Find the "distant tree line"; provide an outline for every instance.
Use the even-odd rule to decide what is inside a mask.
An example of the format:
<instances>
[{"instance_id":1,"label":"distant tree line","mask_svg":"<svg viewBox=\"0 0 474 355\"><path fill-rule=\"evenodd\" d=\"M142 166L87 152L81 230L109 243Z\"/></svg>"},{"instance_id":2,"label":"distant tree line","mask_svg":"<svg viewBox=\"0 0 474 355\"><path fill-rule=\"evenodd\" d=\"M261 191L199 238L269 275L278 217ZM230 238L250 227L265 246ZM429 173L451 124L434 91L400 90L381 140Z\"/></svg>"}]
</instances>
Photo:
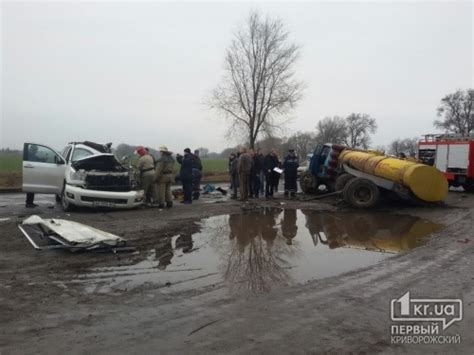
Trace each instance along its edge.
<instances>
[{"instance_id":1,"label":"distant tree line","mask_svg":"<svg viewBox=\"0 0 474 355\"><path fill-rule=\"evenodd\" d=\"M15 155L22 154L22 152L21 150L17 150L8 148L1 148L0 151L0 153L5 154L10 154Z\"/></svg>"}]
</instances>

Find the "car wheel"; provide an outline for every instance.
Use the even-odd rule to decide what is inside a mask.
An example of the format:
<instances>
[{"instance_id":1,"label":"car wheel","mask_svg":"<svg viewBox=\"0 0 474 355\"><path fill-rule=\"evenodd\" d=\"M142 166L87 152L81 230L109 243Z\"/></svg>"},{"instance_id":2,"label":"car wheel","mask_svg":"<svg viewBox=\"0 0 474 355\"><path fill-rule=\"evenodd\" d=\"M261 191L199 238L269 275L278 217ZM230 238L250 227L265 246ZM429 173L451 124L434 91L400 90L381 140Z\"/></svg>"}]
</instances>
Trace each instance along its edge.
<instances>
[{"instance_id":1,"label":"car wheel","mask_svg":"<svg viewBox=\"0 0 474 355\"><path fill-rule=\"evenodd\" d=\"M69 212L73 210L74 205L69 202L66 197L65 192L65 185L61 194L61 206L64 212Z\"/></svg>"},{"instance_id":2,"label":"car wheel","mask_svg":"<svg viewBox=\"0 0 474 355\"><path fill-rule=\"evenodd\" d=\"M361 178L354 178L347 183L343 191L343 196L345 201L351 205L356 208L369 208L373 207L377 204L380 195L380 191L377 185L371 181L367 179Z\"/></svg>"}]
</instances>

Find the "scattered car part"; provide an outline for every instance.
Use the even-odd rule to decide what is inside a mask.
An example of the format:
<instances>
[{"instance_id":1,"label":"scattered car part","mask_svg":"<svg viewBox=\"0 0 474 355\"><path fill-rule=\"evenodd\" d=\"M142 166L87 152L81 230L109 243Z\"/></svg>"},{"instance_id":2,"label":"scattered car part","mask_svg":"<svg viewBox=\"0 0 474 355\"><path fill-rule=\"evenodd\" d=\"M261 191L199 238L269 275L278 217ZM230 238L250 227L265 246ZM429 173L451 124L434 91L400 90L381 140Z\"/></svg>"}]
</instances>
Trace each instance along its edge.
<instances>
[{"instance_id":1,"label":"scattered car part","mask_svg":"<svg viewBox=\"0 0 474 355\"><path fill-rule=\"evenodd\" d=\"M49 249L67 249L71 251L93 251L97 252L110 251L114 252L125 251L134 251L135 248L126 246L126 242L123 238L77 222L60 219L43 219L35 214L22 221L23 222L17 226L33 247L38 250ZM33 232L39 235L41 239L46 239L49 245L41 246L35 241L31 234L27 230L27 228L33 228Z\"/></svg>"}]
</instances>

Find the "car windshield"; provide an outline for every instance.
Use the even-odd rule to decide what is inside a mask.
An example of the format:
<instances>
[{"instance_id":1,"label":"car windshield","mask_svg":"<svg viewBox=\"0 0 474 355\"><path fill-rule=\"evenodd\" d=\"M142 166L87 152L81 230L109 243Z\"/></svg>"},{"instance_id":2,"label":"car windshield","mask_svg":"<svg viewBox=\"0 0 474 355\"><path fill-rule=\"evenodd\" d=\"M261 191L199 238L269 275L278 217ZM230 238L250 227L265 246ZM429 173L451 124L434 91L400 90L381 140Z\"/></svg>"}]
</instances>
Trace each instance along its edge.
<instances>
[{"instance_id":1,"label":"car windshield","mask_svg":"<svg viewBox=\"0 0 474 355\"><path fill-rule=\"evenodd\" d=\"M75 148L73 153L72 160L72 161L76 161L89 156L90 156L94 154L90 151L82 148Z\"/></svg>"}]
</instances>

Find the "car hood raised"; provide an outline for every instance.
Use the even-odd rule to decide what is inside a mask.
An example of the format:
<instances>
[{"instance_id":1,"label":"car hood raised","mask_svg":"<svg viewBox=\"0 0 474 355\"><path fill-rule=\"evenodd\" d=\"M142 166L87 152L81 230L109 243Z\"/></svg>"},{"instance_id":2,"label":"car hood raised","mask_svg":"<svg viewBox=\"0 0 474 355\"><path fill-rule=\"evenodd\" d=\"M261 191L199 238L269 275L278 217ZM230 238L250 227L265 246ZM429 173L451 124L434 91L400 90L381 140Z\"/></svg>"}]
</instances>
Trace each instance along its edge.
<instances>
[{"instance_id":1,"label":"car hood raised","mask_svg":"<svg viewBox=\"0 0 474 355\"><path fill-rule=\"evenodd\" d=\"M116 158L113 154L98 154L92 156L86 157L71 163L72 167L77 170L84 170L88 171L93 170L100 171L121 172L128 171Z\"/></svg>"}]
</instances>

